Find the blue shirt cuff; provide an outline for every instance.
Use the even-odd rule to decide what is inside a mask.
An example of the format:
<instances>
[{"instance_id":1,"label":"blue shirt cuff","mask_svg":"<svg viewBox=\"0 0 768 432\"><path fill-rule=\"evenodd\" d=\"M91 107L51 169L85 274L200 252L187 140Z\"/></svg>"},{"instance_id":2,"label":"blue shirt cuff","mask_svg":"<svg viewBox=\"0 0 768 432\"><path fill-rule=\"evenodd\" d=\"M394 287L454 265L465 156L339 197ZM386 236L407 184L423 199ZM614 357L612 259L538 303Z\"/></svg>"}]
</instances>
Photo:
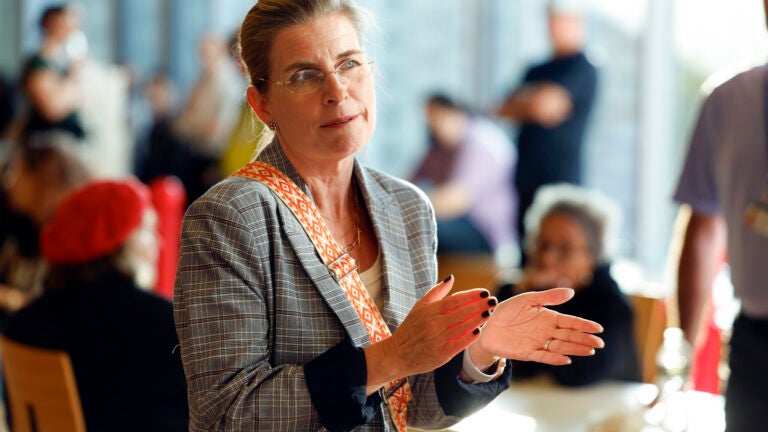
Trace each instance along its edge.
<instances>
[{"instance_id":1,"label":"blue shirt cuff","mask_svg":"<svg viewBox=\"0 0 768 432\"><path fill-rule=\"evenodd\" d=\"M382 400L377 391L366 397L367 377L367 368L363 349L354 346L350 339L346 338L338 344L307 363L304 367L306 382L312 402L324 427L330 431L346 431L370 422L378 412Z\"/></svg>"}]
</instances>

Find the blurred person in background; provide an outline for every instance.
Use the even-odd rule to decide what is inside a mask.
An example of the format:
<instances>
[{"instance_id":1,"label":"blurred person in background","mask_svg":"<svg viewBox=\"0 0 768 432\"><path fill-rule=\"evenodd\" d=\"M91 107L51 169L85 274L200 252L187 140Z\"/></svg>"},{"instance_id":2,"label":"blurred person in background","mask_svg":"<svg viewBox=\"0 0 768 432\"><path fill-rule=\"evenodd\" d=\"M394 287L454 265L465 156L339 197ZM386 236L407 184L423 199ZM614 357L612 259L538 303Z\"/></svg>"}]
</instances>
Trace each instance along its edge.
<instances>
[{"instance_id":1,"label":"blurred person in background","mask_svg":"<svg viewBox=\"0 0 768 432\"><path fill-rule=\"evenodd\" d=\"M0 314L2 320L33 298L40 294L45 267L39 248L39 229L51 219L63 197L92 177L90 172L79 156L79 140L65 132L46 132L33 134L21 145L14 148L3 167L2 208L0 215Z\"/></svg>"},{"instance_id":2,"label":"blurred person in background","mask_svg":"<svg viewBox=\"0 0 768 432\"><path fill-rule=\"evenodd\" d=\"M582 150L585 132L595 95L597 72L584 53L585 25L583 20L584 0L550 0L548 8L548 28L552 51L552 59L528 69L521 85L512 92L496 111L498 115L516 122L519 126L517 141L519 157L515 178L515 183L519 199L518 233L522 240L525 230L523 219L539 187L551 183L566 182L578 185L582 183Z\"/></svg>"},{"instance_id":3,"label":"blurred person in background","mask_svg":"<svg viewBox=\"0 0 768 432\"><path fill-rule=\"evenodd\" d=\"M157 73L147 83L145 92L151 111L151 123L149 131L143 144L139 146L143 151L137 152L136 171L137 176L142 182L147 183L158 177L169 175L184 179L186 174L189 149L177 137L173 130L173 123L177 113L176 106L176 91L174 83L169 76L163 73Z\"/></svg>"},{"instance_id":4,"label":"blurred person in background","mask_svg":"<svg viewBox=\"0 0 768 432\"><path fill-rule=\"evenodd\" d=\"M201 73L180 113L174 122L173 129L178 138L187 149L189 156L186 173L182 179L187 189L190 202L201 195L211 186L221 179L219 161L224 150L229 136L236 122L238 111L245 92L245 84L232 58L224 40L212 34L205 34L199 41L199 54Z\"/></svg>"},{"instance_id":5,"label":"blurred person in background","mask_svg":"<svg viewBox=\"0 0 768 432\"><path fill-rule=\"evenodd\" d=\"M258 139L263 133L264 124L258 120L244 96L241 102L238 116L236 122L229 135L226 146L220 161L220 169L222 178L227 177L250 161L255 157ZM247 73L241 61L238 42L238 32L235 32L229 43L230 53L234 62L238 65L241 76L245 79Z\"/></svg>"},{"instance_id":6,"label":"blurred person in background","mask_svg":"<svg viewBox=\"0 0 768 432\"><path fill-rule=\"evenodd\" d=\"M434 208L437 221L438 253L495 253L511 255L508 259L512 265L517 264L517 237L515 229L516 223L516 197L512 183L516 159L515 149L503 130L487 119L474 114L444 94L434 94L427 99L426 114L430 138L429 149L412 178L413 182L425 190Z\"/></svg>"},{"instance_id":7,"label":"blurred person in background","mask_svg":"<svg viewBox=\"0 0 768 432\"><path fill-rule=\"evenodd\" d=\"M175 320L189 386L190 431L233 430L313 430L406 431L407 427L439 429L453 424L488 403L509 385L507 357L565 365L571 355L592 355L602 342L594 333L602 330L599 324L540 307L569 300L572 290L558 289L522 295L499 304L485 289L473 289L449 295L454 277L437 280L435 213L425 195L411 184L364 166L355 157L373 135L377 118L373 66L362 45L366 13L349 0L261 0L246 14L240 34L241 55L251 83L246 95L253 110L267 127L258 158L193 201L185 216L174 300Z\"/></svg>"},{"instance_id":8,"label":"blurred person in background","mask_svg":"<svg viewBox=\"0 0 768 432\"><path fill-rule=\"evenodd\" d=\"M500 300L522 293L566 286L575 289L575 296L568 302L551 308L565 314L571 314L602 323L605 329L601 336L606 345L593 356L574 358L570 365L558 367L530 362L513 362L513 378L523 378L545 373L560 384L570 386L588 385L606 379L640 381L640 372L634 332L633 310L628 298L623 294L610 272L611 255L618 231L621 214L618 206L601 193L569 184L555 184L540 188L525 220L528 261L520 276L520 280L501 287L498 294Z\"/></svg>"},{"instance_id":9,"label":"blurred person in background","mask_svg":"<svg viewBox=\"0 0 768 432\"><path fill-rule=\"evenodd\" d=\"M22 130L23 136L42 131L57 130L66 131L81 139L86 135L78 111L83 104L84 94L80 73L87 48L87 42L80 31L77 14L69 5L55 5L45 9L41 16L39 24L43 34L43 39L39 51L28 60L23 67L21 75L21 82L28 106Z\"/></svg>"},{"instance_id":10,"label":"blurred person in background","mask_svg":"<svg viewBox=\"0 0 768 432\"><path fill-rule=\"evenodd\" d=\"M171 303L145 290L153 281L148 269L153 269L157 258L156 216L151 204L149 190L134 178L123 180L102 180L89 183L67 196L41 232L41 251L50 266L46 276L44 294L11 317L5 330L5 336L18 342L38 347L67 351L71 359L88 432L143 431L188 431L188 418L185 379L178 350Z\"/></svg>"},{"instance_id":11,"label":"blurred person in background","mask_svg":"<svg viewBox=\"0 0 768 432\"><path fill-rule=\"evenodd\" d=\"M726 431L751 431L764 430L768 421L768 376L765 372L765 360L768 356L768 267L768 144L768 65L763 65L735 74L733 69L716 73L702 87L706 96L691 135L688 152L674 197L676 201L689 207L691 212L686 228L679 264L677 293L680 324L688 341L695 347L704 340L699 336L705 311L710 302L714 280L722 264L723 250L727 251L727 258L735 297L740 301L741 309L733 324L729 347L729 374L725 394ZM764 9L768 17L768 0L765 0Z\"/></svg>"}]
</instances>

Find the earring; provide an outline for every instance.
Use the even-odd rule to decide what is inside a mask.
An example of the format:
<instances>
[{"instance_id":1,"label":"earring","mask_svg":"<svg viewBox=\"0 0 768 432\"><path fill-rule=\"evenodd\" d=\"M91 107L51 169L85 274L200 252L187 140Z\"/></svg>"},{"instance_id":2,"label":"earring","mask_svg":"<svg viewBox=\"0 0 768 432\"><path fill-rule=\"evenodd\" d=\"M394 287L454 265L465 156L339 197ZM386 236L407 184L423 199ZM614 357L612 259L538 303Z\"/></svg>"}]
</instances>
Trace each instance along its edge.
<instances>
[{"instance_id":1,"label":"earring","mask_svg":"<svg viewBox=\"0 0 768 432\"><path fill-rule=\"evenodd\" d=\"M268 128L273 132L277 130L278 128L277 124L273 121L268 123Z\"/></svg>"}]
</instances>

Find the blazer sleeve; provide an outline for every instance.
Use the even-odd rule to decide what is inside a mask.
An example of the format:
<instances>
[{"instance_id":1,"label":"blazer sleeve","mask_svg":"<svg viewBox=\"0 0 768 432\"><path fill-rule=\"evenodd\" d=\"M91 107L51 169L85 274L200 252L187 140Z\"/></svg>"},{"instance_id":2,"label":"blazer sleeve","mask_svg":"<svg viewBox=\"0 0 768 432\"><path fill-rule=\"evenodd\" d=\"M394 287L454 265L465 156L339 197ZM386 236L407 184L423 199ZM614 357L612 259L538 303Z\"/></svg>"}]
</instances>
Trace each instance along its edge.
<instances>
[{"instance_id":1,"label":"blazer sleeve","mask_svg":"<svg viewBox=\"0 0 768 432\"><path fill-rule=\"evenodd\" d=\"M174 310L188 386L190 413L190 431L293 430L317 430L321 428L319 417L312 404L306 384L302 364L271 365L270 360L269 298L262 288L269 285L274 275L269 274L269 240L278 230L256 227L265 225L248 223L236 206L229 205L227 200L208 194L191 205L184 219L181 254L175 289ZM269 220L268 211L263 210L264 220Z\"/></svg>"}]
</instances>

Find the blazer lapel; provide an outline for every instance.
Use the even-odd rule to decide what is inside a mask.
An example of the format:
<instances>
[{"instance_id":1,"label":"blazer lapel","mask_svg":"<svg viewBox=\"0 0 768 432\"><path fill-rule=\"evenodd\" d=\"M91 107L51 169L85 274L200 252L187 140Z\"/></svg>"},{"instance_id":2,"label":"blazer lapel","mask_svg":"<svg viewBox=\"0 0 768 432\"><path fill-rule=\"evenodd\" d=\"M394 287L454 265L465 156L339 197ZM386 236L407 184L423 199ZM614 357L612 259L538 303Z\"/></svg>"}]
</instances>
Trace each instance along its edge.
<instances>
[{"instance_id":1,"label":"blazer lapel","mask_svg":"<svg viewBox=\"0 0 768 432\"><path fill-rule=\"evenodd\" d=\"M383 264L383 282L382 286L385 302L385 307L382 316L390 329L393 333L419 299L415 289L415 282L412 272L402 270L410 267L409 247L405 230L406 225L401 209L386 190L370 176L356 160L355 167L355 172L380 246L380 252Z\"/></svg>"}]
</instances>

